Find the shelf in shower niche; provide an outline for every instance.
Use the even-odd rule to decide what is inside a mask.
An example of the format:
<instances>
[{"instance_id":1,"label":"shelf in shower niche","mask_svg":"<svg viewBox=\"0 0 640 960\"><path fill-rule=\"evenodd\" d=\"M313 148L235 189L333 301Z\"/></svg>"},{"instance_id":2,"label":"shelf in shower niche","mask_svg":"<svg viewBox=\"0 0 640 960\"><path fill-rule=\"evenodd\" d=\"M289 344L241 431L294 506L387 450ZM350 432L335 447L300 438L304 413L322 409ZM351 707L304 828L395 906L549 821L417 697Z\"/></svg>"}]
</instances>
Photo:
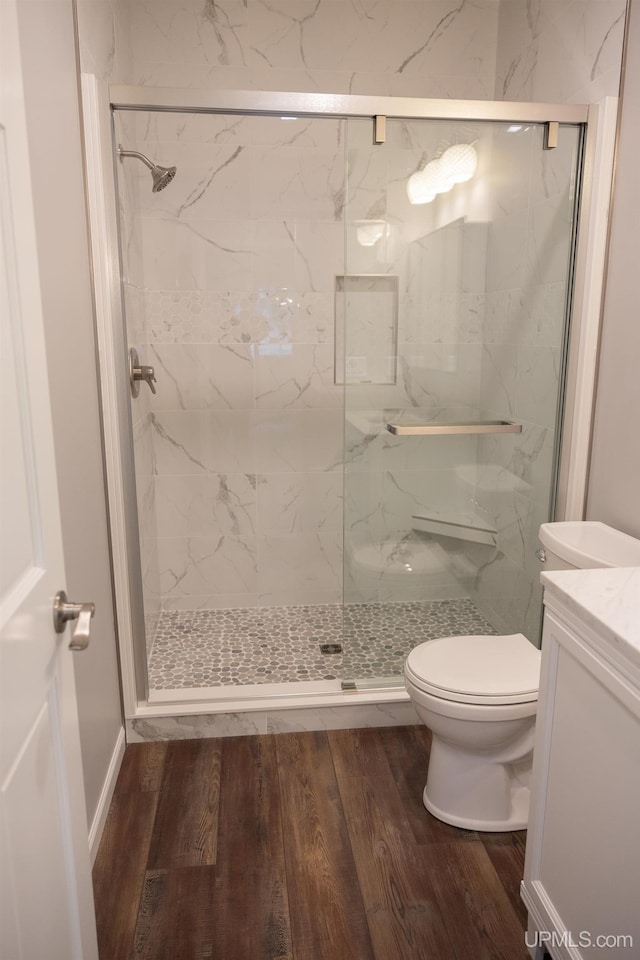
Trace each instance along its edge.
<instances>
[{"instance_id":1,"label":"shelf in shower niche","mask_svg":"<svg viewBox=\"0 0 640 960\"><path fill-rule=\"evenodd\" d=\"M433 513L412 516L412 529L425 533L435 534L469 542L485 544L492 546L496 546L497 531L495 527L489 526L481 518L471 515L458 515L454 517Z\"/></svg>"}]
</instances>

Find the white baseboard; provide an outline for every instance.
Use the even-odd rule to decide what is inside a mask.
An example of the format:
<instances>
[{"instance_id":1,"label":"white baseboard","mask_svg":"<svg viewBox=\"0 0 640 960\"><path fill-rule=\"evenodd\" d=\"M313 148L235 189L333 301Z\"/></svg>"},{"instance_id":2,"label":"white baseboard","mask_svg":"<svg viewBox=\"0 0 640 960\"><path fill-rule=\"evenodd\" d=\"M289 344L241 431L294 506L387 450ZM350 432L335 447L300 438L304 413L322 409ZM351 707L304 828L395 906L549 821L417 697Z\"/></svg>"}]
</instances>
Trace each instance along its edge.
<instances>
[{"instance_id":1,"label":"white baseboard","mask_svg":"<svg viewBox=\"0 0 640 960\"><path fill-rule=\"evenodd\" d=\"M91 864L93 867L98 850L104 827L124 754L126 745L125 730L121 727L116 741L93 821L89 833L89 844Z\"/></svg>"}]
</instances>

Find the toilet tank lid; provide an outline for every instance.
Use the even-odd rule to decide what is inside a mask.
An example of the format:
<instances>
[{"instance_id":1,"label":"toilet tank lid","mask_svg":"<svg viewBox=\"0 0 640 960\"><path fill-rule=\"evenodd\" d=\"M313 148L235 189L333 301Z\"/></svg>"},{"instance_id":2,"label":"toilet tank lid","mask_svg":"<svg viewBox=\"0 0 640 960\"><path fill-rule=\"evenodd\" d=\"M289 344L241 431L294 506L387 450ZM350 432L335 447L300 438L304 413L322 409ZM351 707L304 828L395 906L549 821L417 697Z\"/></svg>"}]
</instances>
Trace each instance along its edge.
<instances>
[{"instance_id":1,"label":"toilet tank lid","mask_svg":"<svg viewBox=\"0 0 640 960\"><path fill-rule=\"evenodd\" d=\"M509 635L495 635L454 636L424 642L412 650L407 659L407 667L412 674L432 686L463 695L494 697L518 696L538 693L541 653L521 634Z\"/></svg>"},{"instance_id":2,"label":"toilet tank lid","mask_svg":"<svg viewBox=\"0 0 640 960\"><path fill-rule=\"evenodd\" d=\"M539 539L543 546L552 551L563 560L579 568L640 566L640 540L598 521L562 521L545 523L540 526Z\"/></svg>"}]
</instances>

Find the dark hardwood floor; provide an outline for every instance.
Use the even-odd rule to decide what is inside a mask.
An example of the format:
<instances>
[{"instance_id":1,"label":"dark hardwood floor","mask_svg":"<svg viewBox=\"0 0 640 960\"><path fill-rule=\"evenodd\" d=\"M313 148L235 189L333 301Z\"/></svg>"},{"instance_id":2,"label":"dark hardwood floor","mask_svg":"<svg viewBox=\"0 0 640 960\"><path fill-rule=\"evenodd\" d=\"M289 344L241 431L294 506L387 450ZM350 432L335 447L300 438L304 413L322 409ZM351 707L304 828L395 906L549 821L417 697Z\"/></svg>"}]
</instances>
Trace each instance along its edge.
<instances>
[{"instance_id":1,"label":"dark hardwood floor","mask_svg":"<svg viewBox=\"0 0 640 960\"><path fill-rule=\"evenodd\" d=\"M518 894L524 856L525 832L488 834L464 831L445 825L428 814L420 801L428 764L429 732L422 726L397 727L139 744L128 746L93 873L101 960L433 960L528 960L524 939L526 915Z\"/></svg>"}]
</instances>

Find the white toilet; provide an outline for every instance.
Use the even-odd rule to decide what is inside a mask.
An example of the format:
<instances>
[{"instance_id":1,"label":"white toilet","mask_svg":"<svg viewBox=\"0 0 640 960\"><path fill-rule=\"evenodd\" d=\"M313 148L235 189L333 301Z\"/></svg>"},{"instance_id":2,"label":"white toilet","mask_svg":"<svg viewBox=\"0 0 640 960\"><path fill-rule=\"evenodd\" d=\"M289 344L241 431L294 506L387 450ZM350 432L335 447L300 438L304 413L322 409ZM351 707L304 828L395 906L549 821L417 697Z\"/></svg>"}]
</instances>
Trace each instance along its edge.
<instances>
[{"instance_id":1,"label":"white toilet","mask_svg":"<svg viewBox=\"0 0 640 960\"><path fill-rule=\"evenodd\" d=\"M528 818L529 788L541 654L521 633L509 636L452 636L422 643L412 650L405 663L405 686L419 716L433 734L427 780L423 795L424 805L434 816L454 826L481 831L506 831L526 828ZM542 549L537 553L546 570L619 566L640 566L640 541L599 522L577 522L543 523L539 533Z\"/></svg>"}]
</instances>

